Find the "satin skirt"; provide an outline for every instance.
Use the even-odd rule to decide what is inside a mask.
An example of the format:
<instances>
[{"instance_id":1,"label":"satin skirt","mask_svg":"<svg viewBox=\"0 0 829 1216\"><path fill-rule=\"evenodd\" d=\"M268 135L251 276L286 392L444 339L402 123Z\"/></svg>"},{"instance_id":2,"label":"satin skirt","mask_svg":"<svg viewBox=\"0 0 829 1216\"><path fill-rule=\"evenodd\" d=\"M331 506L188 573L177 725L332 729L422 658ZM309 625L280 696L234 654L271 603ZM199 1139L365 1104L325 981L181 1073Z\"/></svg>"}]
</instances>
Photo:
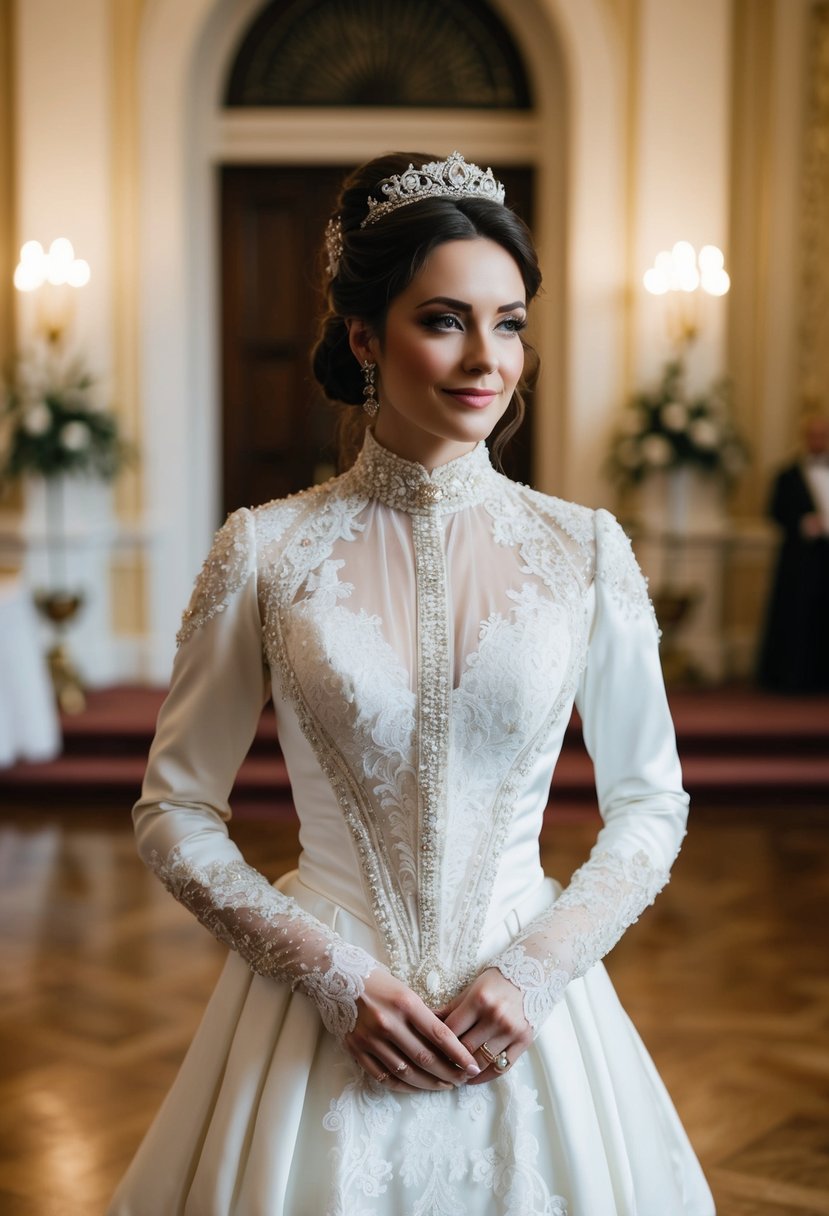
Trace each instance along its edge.
<instances>
[{"instance_id":1,"label":"satin skirt","mask_svg":"<svg viewBox=\"0 0 829 1216\"><path fill-rule=\"evenodd\" d=\"M282 983L253 975L241 957L231 953L177 1077L109 1207L106 1216L713 1216L715 1209L709 1188L662 1081L600 963L570 985L533 1044L505 1075L490 1084L437 1093L393 1094L368 1079L324 1029L311 1001ZM382 957L382 948L370 924L308 887L292 872L277 885L346 939ZM481 960L492 957L555 899L559 886L548 879L531 892L483 943Z\"/></svg>"}]
</instances>

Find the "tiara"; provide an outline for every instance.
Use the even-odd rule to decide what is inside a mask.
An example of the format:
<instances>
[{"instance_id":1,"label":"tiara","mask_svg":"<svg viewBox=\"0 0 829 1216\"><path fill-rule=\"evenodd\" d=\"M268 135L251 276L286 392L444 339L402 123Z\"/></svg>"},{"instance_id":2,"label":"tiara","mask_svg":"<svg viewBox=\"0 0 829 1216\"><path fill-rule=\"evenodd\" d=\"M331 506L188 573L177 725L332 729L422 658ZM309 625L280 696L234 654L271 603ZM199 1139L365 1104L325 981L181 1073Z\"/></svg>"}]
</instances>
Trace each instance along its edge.
<instances>
[{"instance_id":1,"label":"tiara","mask_svg":"<svg viewBox=\"0 0 829 1216\"><path fill-rule=\"evenodd\" d=\"M444 161L426 163L416 170L412 163L404 173L386 178L379 185L385 200L378 200L370 196L367 200L368 213L360 226L366 227L392 211L429 197L479 197L503 205L505 198L505 187L494 178L491 168L483 170L474 164L466 162L459 152L455 151Z\"/></svg>"},{"instance_id":2,"label":"tiara","mask_svg":"<svg viewBox=\"0 0 829 1216\"><path fill-rule=\"evenodd\" d=\"M467 163L459 152L455 151L444 161L426 163L416 170L412 163L403 174L391 176L380 181L380 191L385 197L383 202L369 196L367 200L368 213L359 226L364 229L392 211L427 198L479 197L503 205L505 200L505 187L494 178L491 168L483 170L473 163ZM337 274L343 251L343 233L341 216L334 216L329 220L325 233L328 275L332 278Z\"/></svg>"},{"instance_id":3,"label":"tiara","mask_svg":"<svg viewBox=\"0 0 829 1216\"><path fill-rule=\"evenodd\" d=\"M326 227L324 239L327 257L327 268L328 274L332 278L337 274L343 251L343 232L341 218L338 214L330 218Z\"/></svg>"}]
</instances>

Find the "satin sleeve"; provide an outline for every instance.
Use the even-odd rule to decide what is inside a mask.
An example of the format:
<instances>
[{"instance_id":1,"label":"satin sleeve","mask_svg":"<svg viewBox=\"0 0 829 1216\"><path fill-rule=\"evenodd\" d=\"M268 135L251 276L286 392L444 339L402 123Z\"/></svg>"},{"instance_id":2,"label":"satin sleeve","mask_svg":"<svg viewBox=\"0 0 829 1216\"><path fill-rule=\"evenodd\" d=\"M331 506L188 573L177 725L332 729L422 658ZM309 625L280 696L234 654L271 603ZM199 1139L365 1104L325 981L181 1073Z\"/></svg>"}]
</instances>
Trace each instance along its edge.
<instances>
[{"instance_id":1,"label":"satin sleeve","mask_svg":"<svg viewBox=\"0 0 829 1216\"><path fill-rule=\"evenodd\" d=\"M366 952L347 943L278 890L257 870L246 862L227 832L231 813L229 799L236 774L252 742L270 686L264 657L258 599L255 521L252 512L243 509L231 515L216 536L183 617L169 693L161 709L140 798L132 811L139 853L166 886L217 938L240 953L255 972L300 988L313 1000L327 1029L338 1037L352 1030L366 978L378 963Z\"/></svg>"},{"instance_id":2,"label":"satin sleeve","mask_svg":"<svg viewBox=\"0 0 829 1216\"><path fill-rule=\"evenodd\" d=\"M585 743L594 765L597 796L603 824L587 861L574 873L556 903L491 963L522 991L526 1018L536 1034L570 983L601 959L654 899L666 882L685 833L688 808L658 653L659 632L645 582L624 531L608 512L596 511L596 571L590 593L593 599L586 663L576 696Z\"/></svg>"}]
</instances>

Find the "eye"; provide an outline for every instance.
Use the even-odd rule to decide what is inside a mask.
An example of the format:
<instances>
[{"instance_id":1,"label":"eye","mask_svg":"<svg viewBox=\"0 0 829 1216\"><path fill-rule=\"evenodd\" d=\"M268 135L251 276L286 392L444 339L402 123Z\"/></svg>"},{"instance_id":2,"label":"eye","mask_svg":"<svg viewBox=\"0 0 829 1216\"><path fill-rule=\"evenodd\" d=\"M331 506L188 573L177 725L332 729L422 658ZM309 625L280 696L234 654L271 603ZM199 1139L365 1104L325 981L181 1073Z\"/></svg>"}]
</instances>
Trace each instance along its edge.
<instances>
[{"instance_id":1,"label":"eye","mask_svg":"<svg viewBox=\"0 0 829 1216\"><path fill-rule=\"evenodd\" d=\"M436 331L455 330L462 331L462 325L460 319L456 314L450 313L436 313L427 315L421 318L421 324L426 328Z\"/></svg>"},{"instance_id":2,"label":"eye","mask_svg":"<svg viewBox=\"0 0 829 1216\"><path fill-rule=\"evenodd\" d=\"M502 332L513 334L519 333L525 329L527 325L526 317L516 315L504 318L498 325L498 329Z\"/></svg>"}]
</instances>

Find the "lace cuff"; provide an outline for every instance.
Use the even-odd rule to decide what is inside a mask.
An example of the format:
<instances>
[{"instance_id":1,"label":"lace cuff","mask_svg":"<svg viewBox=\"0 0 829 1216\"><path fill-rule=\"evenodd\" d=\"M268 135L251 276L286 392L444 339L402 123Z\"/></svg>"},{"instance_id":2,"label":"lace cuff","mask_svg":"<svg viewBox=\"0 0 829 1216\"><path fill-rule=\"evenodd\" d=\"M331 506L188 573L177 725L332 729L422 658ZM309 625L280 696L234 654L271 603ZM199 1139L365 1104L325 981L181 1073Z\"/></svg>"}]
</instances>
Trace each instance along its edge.
<instances>
[{"instance_id":1,"label":"lace cuff","mask_svg":"<svg viewBox=\"0 0 829 1216\"><path fill-rule=\"evenodd\" d=\"M597 852L573 876L569 885L549 911L534 921L522 936L489 964L522 991L524 1014L536 1035L572 979L582 976L613 947L625 931L653 901L668 879L668 871L655 868L645 851L641 850L631 857L612 851Z\"/></svg>"},{"instance_id":2,"label":"lace cuff","mask_svg":"<svg viewBox=\"0 0 829 1216\"><path fill-rule=\"evenodd\" d=\"M202 868L187 861L176 846L165 861L155 851L149 859L150 866L174 897L190 910L220 941L237 951L256 973L298 986L315 1004L326 1029L340 1039L354 1028L357 1015L356 1002L363 993L365 979L379 964L367 952L346 942L269 883L263 874L241 860L226 862L216 861Z\"/></svg>"}]
</instances>

